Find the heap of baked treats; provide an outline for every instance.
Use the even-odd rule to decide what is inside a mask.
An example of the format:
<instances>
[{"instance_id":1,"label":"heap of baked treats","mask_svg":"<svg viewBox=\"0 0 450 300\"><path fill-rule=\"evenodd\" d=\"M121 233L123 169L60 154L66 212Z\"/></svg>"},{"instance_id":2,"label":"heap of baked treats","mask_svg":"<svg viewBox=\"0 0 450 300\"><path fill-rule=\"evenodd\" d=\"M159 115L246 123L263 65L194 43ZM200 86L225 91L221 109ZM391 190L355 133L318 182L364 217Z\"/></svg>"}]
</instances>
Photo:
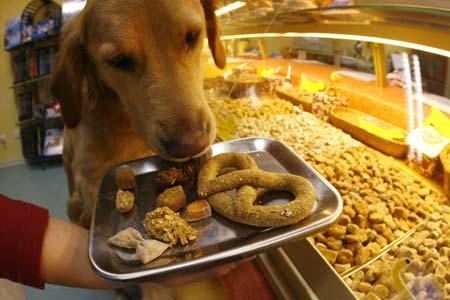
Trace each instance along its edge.
<instances>
[{"instance_id":1,"label":"heap of baked treats","mask_svg":"<svg viewBox=\"0 0 450 300\"><path fill-rule=\"evenodd\" d=\"M177 245L186 245L198 239L198 231L189 224L211 217L213 211L233 221L247 225L263 227L279 227L294 224L306 218L309 214L315 201L315 190L311 183L302 176L284 173L273 173L260 170L252 157L244 153L234 152L228 152L213 157L206 161L197 175L192 165L188 165L181 168L171 167L167 169L158 171L153 182L161 191L156 200L156 208L148 212L143 221L143 226L150 239L144 239L141 233L133 228L128 228L119 232L108 240L109 244L122 248L135 249L136 253L133 259L138 260L145 264L158 257L168 248ZM127 167L121 167L116 170L116 182L118 190L116 196L116 207L117 211L124 214L130 212L136 205L134 196L136 188L135 176L132 169ZM258 195L257 191L259 187L269 190L291 192L296 198L286 204L270 206L255 205ZM197 182L197 195L199 199L187 204L185 191L182 186L190 182ZM226 192L236 190L234 197Z\"/></svg>"}]
</instances>

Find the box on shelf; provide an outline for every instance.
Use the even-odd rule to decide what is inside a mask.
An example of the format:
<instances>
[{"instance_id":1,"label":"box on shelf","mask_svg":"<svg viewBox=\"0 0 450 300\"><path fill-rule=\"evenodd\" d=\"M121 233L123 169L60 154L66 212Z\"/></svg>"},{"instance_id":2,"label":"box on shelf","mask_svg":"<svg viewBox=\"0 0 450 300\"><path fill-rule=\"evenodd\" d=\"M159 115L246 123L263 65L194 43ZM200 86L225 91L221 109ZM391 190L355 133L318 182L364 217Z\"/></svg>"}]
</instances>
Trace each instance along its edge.
<instances>
[{"instance_id":1,"label":"box on shelf","mask_svg":"<svg viewBox=\"0 0 450 300\"><path fill-rule=\"evenodd\" d=\"M19 121L22 121L33 118L33 93L29 91L25 92L24 92L17 95L18 103L19 117Z\"/></svg>"},{"instance_id":2,"label":"box on shelf","mask_svg":"<svg viewBox=\"0 0 450 300\"><path fill-rule=\"evenodd\" d=\"M30 125L28 126L22 126L20 130L22 149L24 158L28 160L37 158L40 154L39 153L39 143L35 142L37 141L35 140L39 138L40 134L39 128L35 126Z\"/></svg>"},{"instance_id":3,"label":"box on shelf","mask_svg":"<svg viewBox=\"0 0 450 300\"><path fill-rule=\"evenodd\" d=\"M440 160L442 164L443 168L443 190L448 199L450 199L450 144L446 144L448 145L441 151L440 155Z\"/></svg>"},{"instance_id":4,"label":"box on shelf","mask_svg":"<svg viewBox=\"0 0 450 300\"><path fill-rule=\"evenodd\" d=\"M48 128L50 129L46 129L45 136L45 138L43 150L43 156L49 156L62 155L63 147L63 130L58 128Z\"/></svg>"},{"instance_id":5,"label":"box on shelf","mask_svg":"<svg viewBox=\"0 0 450 300\"><path fill-rule=\"evenodd\" d=\"M45 19L36 24L24 26L23 31L22 29L23 37L22 42L26 42L28 41L41 39L58 33L60 28L58 24L61 23L54 19L50 18L49 19Z\"/></svg>"},{"instance_id":6,"label":"box on shelf","mask_svg":"<svg viewBox=\"0 0 450 300\"><path fill-rule=\"evenodd\" d=\"M8 20L6 24L6 29L4 41L4 48L7 50L11 49L21 44L21 20L20 16L18 16Z\"/></svg>"},{"instance_id":7,"label":"box on shelf","mask_svg":"<svg viewBox=\"0 0 450 300\"><path fill-rule=\"evenodd\" d=\"M408 144L411 146L407 156L407 165L414 170L423 176L429 178L433 176L437 165L440 153L450 141L449 139L442 135L432 126L428 126L416 129L411 132L408 137Z\"/></svg>"}]
</instances>

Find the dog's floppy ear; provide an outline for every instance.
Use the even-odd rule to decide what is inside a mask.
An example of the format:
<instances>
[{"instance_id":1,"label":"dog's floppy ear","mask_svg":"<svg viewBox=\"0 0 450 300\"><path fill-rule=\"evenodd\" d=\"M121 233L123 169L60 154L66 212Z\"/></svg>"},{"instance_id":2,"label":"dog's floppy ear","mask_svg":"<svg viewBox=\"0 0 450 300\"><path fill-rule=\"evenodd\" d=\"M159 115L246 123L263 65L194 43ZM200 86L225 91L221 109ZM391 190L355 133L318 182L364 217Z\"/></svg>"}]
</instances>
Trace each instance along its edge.
<instances>
[{"instance_id":1,"label":"dog's floppy ear","mask_svg":"<svg viewBox=\"0 0 450 300\"><path fill-rule=\"evenodd\" d=\"M54 63L50 85L50 89L53 96L60 101L64 124L70 128L76 127L80 123L82 104L82 86L85 74L86 60L81 41L80 26L77 19L73 21L66 26L61 40L60 49Z\"/></svg>"},{"instance_id":2,"label":"dog's floppy ear","mask_svg":"<svg viewBox=\"0 0 450 300\"><path fill-rule=\"evenodd\" d=\"M204 10L206 20L206 24L208 43L212 53L215 63L219 68L223 69L226 64L226 53L223 45L220 39L220 29L217 17L216 18L215 12L217 5L216 0L201 0L202 5Z\"/></svg>"}]
</instances>

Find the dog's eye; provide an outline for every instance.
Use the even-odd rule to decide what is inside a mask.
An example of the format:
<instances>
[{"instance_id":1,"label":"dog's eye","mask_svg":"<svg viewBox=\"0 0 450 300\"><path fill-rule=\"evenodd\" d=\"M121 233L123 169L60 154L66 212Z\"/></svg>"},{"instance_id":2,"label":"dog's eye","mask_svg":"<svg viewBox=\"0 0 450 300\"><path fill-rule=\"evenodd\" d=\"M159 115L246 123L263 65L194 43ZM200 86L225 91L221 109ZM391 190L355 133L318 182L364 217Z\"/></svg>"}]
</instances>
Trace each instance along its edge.
<instances>
[{"instance_id":1,"label":"dog's eye","mask_svg":"<svg viewBox=\"0 0 450 300\"><path fill-rule=\"evenodd\" d=\"M133 59L129 56L123 54L119 54L109 59L107 62L110 66L124 71L131 70L135 67Z\"/></svg>"},{"instance_id":2,"label":"dog's eye","mask_svg":"<svg viewBox=\"0 0 450 300\"><path fill-rule=\"evenodd\" d=\"M188 32L186 35L185 42L186 40L186 44L190 45L194 45L198 39L199 35L199 32Z\"/></svg>"}]
</instances>

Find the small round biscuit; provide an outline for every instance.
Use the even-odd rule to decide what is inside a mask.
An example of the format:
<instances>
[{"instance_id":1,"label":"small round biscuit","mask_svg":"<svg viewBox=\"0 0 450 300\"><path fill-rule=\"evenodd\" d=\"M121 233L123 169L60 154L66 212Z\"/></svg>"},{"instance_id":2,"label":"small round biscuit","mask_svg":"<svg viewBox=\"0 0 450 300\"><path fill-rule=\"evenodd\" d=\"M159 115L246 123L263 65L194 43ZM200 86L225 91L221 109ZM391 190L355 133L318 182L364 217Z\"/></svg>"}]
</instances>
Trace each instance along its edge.
<instances>
[{"instance_id":1,"label":"small round biscuit","mask_svg":"<svg viewBox=\"0 0 450 300\"><path fill-rule=\"evenodd\" d=\"M198 201L191 202L186 208L185 217L188 222L192 222L208 218L212 215L211 207L209 203L207 201L203 200L196 200Z\"/></svg>"},{"instance_id":2,"label":"small round biscuit","mask_svg":"<svg viewBox=\"0 0 450 300\"><path fill-rule=\"evenodd\" d=\"M123 190L127 190L134 189L136 185L135 181L135 177L134 173L132 169L128 167L121 167L116 170L116 183L119 189Z\"/></svg>"},{"instance_id":3,"label":"small round biscuit","mask_svg":"<svg viewBox=\"0 0 450 300\"><path fill-rule=\"evenodd\" d=\"M132 192L126 191L119 189L116 195L116 208L119 212L124 213L130 212L132 208L133 208L135 200L134 195Z\"/></svg>"}]
</instances>

